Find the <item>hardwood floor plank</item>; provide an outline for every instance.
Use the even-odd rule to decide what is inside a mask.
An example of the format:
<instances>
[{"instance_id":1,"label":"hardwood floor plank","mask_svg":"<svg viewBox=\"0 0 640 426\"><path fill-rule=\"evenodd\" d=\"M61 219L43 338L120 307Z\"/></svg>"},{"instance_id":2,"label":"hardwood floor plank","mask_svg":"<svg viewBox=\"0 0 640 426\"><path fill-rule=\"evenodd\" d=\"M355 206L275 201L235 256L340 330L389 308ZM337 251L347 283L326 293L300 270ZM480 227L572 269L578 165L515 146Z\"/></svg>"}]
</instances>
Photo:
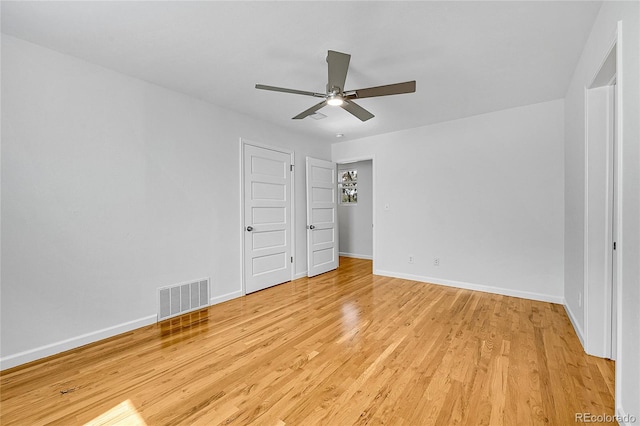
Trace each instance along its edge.
<instances>
[{"instance_id":1,"label":"hardwood floor plank","mask_svg":"<svg viewBox=\"0 0 640 426\"><path fill-rule=\"evenodd\" d=\"M614 414L614 362L585 355L562 306L540 302L371 275L371 261L342 257L340 269L312 278L304 278L124 334L0 373L0 423L4 425L85 424L114 424L118 421L151 425L337 425L384 424L417 426L457 424L478 425L573 425L575 413Z\"/></svg>"}]
</instances>

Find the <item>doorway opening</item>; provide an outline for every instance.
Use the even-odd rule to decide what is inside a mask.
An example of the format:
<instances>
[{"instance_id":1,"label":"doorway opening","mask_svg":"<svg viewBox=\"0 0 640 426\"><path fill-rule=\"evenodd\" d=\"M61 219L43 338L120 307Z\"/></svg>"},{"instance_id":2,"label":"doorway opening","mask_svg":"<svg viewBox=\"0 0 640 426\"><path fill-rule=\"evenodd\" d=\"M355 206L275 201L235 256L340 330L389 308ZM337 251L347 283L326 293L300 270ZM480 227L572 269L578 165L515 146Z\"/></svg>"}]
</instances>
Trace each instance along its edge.
<instances>
[{"instance_id":1,"label":"doorway opening","mask_svg":"<svg viewBox=\"0 0 640 426\"><path fill-rule=\"evenodd\" d=\"M340 256L370 260L374 259L374 163L372 158L359 160L338 162L338 168L339 199L338 210L339 242L339 252Z\"/></svg>"}]
</instances>

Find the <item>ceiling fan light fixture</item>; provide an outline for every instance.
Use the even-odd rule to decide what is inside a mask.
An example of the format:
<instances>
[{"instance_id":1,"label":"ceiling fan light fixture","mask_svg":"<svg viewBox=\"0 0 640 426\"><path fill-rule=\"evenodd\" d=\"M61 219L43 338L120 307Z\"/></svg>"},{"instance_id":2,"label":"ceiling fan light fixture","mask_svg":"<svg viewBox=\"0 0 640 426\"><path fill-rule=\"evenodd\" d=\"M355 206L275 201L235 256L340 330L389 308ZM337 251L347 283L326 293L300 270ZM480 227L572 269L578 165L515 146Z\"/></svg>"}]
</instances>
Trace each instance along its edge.
<instances>
[{"instance_id":1,"label":"ceiling fan light fixture","mask_svg":"<svg viewBox=\"0 0 640 426\"><path fill-rule=\"evenodd\" d=\"M334 95L330 95L327 99L327 104L333 106L339 106L343 104L344 103L343 98L339 95L332 94Z\"/></svg>"}]
</instances>

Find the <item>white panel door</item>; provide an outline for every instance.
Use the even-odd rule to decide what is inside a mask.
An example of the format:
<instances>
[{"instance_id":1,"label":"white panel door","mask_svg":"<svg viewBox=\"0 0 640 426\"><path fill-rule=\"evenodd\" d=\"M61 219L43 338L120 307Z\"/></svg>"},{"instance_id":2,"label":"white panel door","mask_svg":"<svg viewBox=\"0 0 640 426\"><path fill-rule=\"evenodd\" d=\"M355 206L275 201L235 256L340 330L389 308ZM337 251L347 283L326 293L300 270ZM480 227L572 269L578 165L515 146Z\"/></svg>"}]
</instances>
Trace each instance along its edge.
<instances>
[{"instance_id":1,"label":"white panel door","mask_svg":"<svg viewBox=\"0 0 640 426\"><path fill-rule=\"evenodd\" d=\"M338 268L337 205L337 177L336 164L331 162L307 157L306 162L307 198L307 239L308 273L309 277L317 275Z\"/></svg>"},{"instance_id":2,"label":"white panel door","mask_svg":"<svg viewBox=\"0 0 640 426\"><path fill-rule=\"evenodd\" d=\"M250 293L291 280L292 267L291 258L291 170L291 154L245 144L243 153L244 171L244 266L245 292Z\"/></svg>"}]
</instances>

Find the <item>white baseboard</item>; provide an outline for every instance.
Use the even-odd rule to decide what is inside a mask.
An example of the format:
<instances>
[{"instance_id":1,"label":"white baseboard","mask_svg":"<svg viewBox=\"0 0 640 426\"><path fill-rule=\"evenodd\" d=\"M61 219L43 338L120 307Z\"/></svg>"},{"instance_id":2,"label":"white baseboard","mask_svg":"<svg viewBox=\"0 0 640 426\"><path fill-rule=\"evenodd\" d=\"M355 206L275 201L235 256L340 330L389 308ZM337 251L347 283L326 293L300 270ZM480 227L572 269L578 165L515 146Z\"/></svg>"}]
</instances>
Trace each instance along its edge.
<instances>
[{"instance_id":1,"label":"white baseboard","mask_svg":"<svg viewBox=\"0 0 640 426\"><path fill-rule=\"evenodd\" d=\"M585 343L583 331L576 319L575 315L568 305L565 300L564 307L566 312L579 339L582 346L583 350L585 350Z\"/></svg>"},{"instance_id":2,"label":"white baseboard","mask_svg":"<svg viewBox=\"0 0 640 426\"><path fill-rule=\"evenodd\" d=\"M410 280L446 286L503 295L527 299L558 304L563 304L565 299L561 296L556 296L540 293L517 290L479 284L464 282L415 275L381 270L376 270L373 274Z\"/></svg>"},{"instance_id":3,"label":"white baseboard","mask_svg":"<svg viewBox=\"0 0 640 426\"><path fill-rule=\"evenodd\" d=\"M371 260L374 258L370 255L356 254L353 253L339 252L339 256L347 257L352 258L363 259L367 260Z\"/></svg>"},{"instance_id":4,"label":"white baseboard","mask_svg":"<svg viewBox=\"0 0 640 426\"><path fill-rule=\"evenodd\" d=\"M92 332L68 339L0 358L0 371L60 353L69 350L76 348L143 327L157 322L157 314L149 316ZM237 291L210 298L210 305L214 305L243 296L242 290ZM296 278L301 277L306 277L307 273L306 271L296 275Z\"/></svg>"},{"instance_id":5,"label":"white baseboard","mask_svg":"<svg viewBox=\"0 0 640 426\"><path fill-rule=\"evenodd\" d=\"M308 273L308 271L305 271L295 274L292 280L294 280L302 278L307 277Z\"/></svg>"},{"instance_id":6,"label":"white baseboard","mask_svg":"<svg viewBox=\"0 0 640 426\"><path fill-rule=\"evenodd\" d=\"M155 323L157 320L157 313L146 317L102 329L64 340L0 358L0 370L4 370L10 368L76 348L104 339L139 328Z\"/></svg>"},{"instance_id":7,"label":"white baseboard","mask_svg":"<svg viewBox=\"0 0 640 426\"><path fill-rule=\"evenodd\" d=\"M237 291L236 291L219 296L214 297L210 298L210 305L214 305L217 304L233 299L243 296L243 292L241 290Z\"/></svg>"},{"instance_id":8,"label":"white baseboard","mask_svg":"<svg viewBox=\"0 0 640 426\"><path fill-rule=\"evenodd\" d=\"M0 370L3 370L73 349L111 337L137 329L157 322L157 314L149 316L92 332L68 339L39 347L15 354L0 358ZM210 299L210 304L212 305L242 296L242 292L238 291L215 297Z\"/></svg>"}]
</instances>

